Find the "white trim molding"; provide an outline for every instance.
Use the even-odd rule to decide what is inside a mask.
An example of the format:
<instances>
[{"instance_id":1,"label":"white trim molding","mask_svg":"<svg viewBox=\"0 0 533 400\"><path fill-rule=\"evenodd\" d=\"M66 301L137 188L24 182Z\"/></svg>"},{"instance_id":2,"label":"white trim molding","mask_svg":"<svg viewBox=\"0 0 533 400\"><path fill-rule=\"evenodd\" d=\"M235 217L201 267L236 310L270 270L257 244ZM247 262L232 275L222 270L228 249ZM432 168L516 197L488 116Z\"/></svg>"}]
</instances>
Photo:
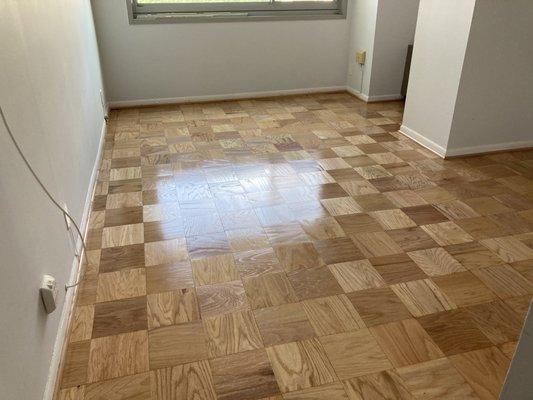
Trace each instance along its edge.
<instances>
[{"instance_id":1,"label":"white trim molding","mask_svg":"<svg viewBox=\"0 0 533 400\"><path fill-rule=\"evenodd\" d=\"M446 153L446 157L455 157L469 155L473 155L487 153L525 149L533 147L533 140L527 140L525 141L520 141L501 143L483 145L452 148L447 149Z\"/></svg>"},{"instance_id":2,"label":"white trim molding","mask_svg":"<svg viewBox=\"0 0 533 400\"><path fill-rule=\"evenodd\" d=\"M247 92L227 94L178 97L168 98L141 99L137 100L113 101L109 101L108 105L110 109L116 108L131 107L188 103L231 100L236 100L273 97L295 95L300 95L346 91L346 86L333 86L331 87L305 88L301 89L279 90L269 91Z\"/></svg>"},{"instance_id":3,"label":"white trim molding","mask_svg":"<svg viewBox=\"0 0 533 400\"><path fill-rule=\"evenodd\" d=\"M347 85L346 91L363 101L368 103L385 101L389 101L402 100L404 97L400 94L380 95L370 96L360 92L353 88Z\"/></svg>"},{"instance_id":4,"label":"white trim molding","mask_svg":"<svg viewBox=\"0 0 533 400\"><path fill-rule=\"evenodd\" d=\"M48 377L43 398L43 400L53 400L58 382L60 370L67 344L66 342L76 295L78 287L67 290L62 309L57 333L49 369ZM98 150L93 167L86 196L80 227L81 232L85 235L88 227L92 201L96 186L100 162L102 157L107 129L107 125L104 121L101 131ZM69 282L75 282L79 279L80 274L78 258L75 257L72 264ZM76 253L82 255L82 245L81 241L78 237L75 243ZM64 290L64 287L60 287L59 290Z\"/></svg>"},{"instance_id":5,"label":"white trim molding","mask_svg":"<svg viewBox=\"0 0 533 400\"><path fill-rule=\"evenodd\" d=\"M446 149L440 145L404 125L403 124L400 128L399 132L426 148L443 158L445 158L447 154L446 153Z\"/></svg>"}]
</instances>

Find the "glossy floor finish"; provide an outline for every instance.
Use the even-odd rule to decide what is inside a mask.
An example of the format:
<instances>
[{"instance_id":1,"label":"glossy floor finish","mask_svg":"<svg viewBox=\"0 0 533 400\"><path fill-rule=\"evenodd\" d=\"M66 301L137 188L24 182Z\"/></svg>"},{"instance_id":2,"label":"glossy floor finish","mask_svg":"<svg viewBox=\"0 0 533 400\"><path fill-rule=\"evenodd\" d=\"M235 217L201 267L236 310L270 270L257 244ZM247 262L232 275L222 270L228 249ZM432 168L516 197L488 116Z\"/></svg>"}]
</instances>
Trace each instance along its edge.
<instances>
[{"instance_id":1,"label":"glossy floor finish","mask_svg":"<svg viewBox=\"0 0 533 400\"><path fill-rule=\"evenodd\" d=\"M402 117L402 103L365 104L344 93L281 98L112 111L88 234L90 266L79 292L61 383L60 399L246 400L345 399L497 399L533 292L533 150L444 161L396 132Z\"/></svg>"}]
</instances>

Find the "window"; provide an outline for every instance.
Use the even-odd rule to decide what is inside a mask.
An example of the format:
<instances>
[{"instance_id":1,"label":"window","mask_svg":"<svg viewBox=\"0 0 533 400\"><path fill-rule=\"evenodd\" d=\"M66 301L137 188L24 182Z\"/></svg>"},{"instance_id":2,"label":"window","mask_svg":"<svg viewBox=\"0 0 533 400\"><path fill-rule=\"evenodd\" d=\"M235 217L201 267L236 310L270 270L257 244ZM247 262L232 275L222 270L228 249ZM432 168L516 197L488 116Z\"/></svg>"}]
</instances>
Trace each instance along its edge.
<instances>
[{"instance_id":1,"label":"window","mask_svg":"<svg viewBox=\"0 0 533 400\"><path fill-rule=\"evenodd\" d=\"M194 1L188 0L127 0L129 5L130 21L134 23L173 22L193 22L265 19L304 19L327 18L344 18L347 0L198 0Z\"/></svg>"}]
</instances>

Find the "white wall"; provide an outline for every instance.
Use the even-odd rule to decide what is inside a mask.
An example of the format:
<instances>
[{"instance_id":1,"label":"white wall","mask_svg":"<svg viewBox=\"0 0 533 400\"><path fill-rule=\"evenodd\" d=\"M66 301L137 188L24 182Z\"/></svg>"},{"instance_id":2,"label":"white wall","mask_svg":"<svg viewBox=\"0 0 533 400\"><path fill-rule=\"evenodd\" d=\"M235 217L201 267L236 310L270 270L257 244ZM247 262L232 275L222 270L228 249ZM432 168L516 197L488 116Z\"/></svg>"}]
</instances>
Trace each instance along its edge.
<instances>
[{"instance_id":1,"label":"white wall","mask_svg":"<svg viewBox=\"0 0 533 400\"><path fill-rule=\"evenodd\" d=\"M401 98L401 90L403 81L408 45L413 44L420 0L379 0L374 45L373 61L369 94L372 99L377 100L382 99Z\"/></svg>"},{"instance_id":2,"label":"white wall","mask_svg":"<svg viewBox=\"0 0 533 400\"><path fill-rule=\"evenodd\" d=\"M529 0L478 0L476 4L462 73L448 147L448 153L457 154L533 146L533 2Z\"/></svg>"},{"instance_id":3,"label":"white wall","mask_svg":"<svg viewBox=\"0 0 533 400\"><path fill-rule=\"evenodd\" d=\"M155 99L224 95L240 93L317 88L345 87L347 71L346 57L348 46L349 21L345 19L298 21L273 21L129 25L125 0L92 0L93 8L108 98L111 103Z\"/></svg>"},{"instance_id":4,"label":"white wall","mask_svg":"<svg viewBox=\"0 0 533 400\"><path fill-rule=\"evenodd\" d=\"M347 84L349 89L353 92L358 93L362 98L367 99L369 95L371 74L373 66L374 43L376 28L378 5L378 0L354 0L351 4L348 15L351 21L349 36L348 63L349 67L348 72ZM357 64L355 59L356 53L362 51L366 51L366 63L363 67Z\"/></svg>"},{"instance_id":5,"label":"white wall","mask_svg":"<svg viewBox=\"0 0 533 400\"><path fill-rule=\"evenodd\" d=\"M42 1L38 0L8 0L3 2L0 29L0 102L22 147L42 178L59 199L65 201L79 222L81 217L98 148L103 122L103 114L98 92L102 86L89 0ZM62 215L52 208L35 184L16 153L4 128L0 125L0 146L2 153L0 160L0 243L2 286L0 293L0 335L2 342L0 349L0 383L2 400L42 399L48 376L65 295L64 290L59 289L59 307L54 313L46 316L38 292L41 276L48 272L56 277L61 289L70 277L73 255L68 242Z\"/></svg>"},{"instance_id":6,"label":"white wall","mask_svg":"<svg viewBox=\"0 0 533 400\"><path fill-rule=\"evenodd\" d=\"M420 0L420 5L417 24L411 70L403 123L401 131L439 154L444 155L447 147L457 96L473 13L476 0Z\"/></svg>"}]
</instances>

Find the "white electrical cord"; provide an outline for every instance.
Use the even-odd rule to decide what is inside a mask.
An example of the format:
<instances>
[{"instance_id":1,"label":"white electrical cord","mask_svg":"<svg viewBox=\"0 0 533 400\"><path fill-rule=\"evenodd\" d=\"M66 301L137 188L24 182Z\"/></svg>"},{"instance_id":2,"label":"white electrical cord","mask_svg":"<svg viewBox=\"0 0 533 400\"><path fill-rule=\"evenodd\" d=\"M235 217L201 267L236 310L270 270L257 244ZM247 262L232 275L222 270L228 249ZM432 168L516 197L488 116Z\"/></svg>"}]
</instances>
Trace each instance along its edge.
<instances>
[{"instance_id":1,"label":"white electrical cord","mask_svg":"<svg viewBox=\"0 0 533 400\"><path fill-rule=\"evenodd\" d=\"M78 271L81 271L81 265L83 260L83 256L85 256L87 267L89 266L89 261L87 255L87 250L84 238L78 225L74 219L56 200L40 179L25 156L21 149L12 132L4 114L2 107L0 105L0 115L4 125L15 147L26 166L43 191L53 204L57 208L61 211L64 217L69 219L77 232L77 234L81 240L83 254L79 256L76 254L78 261ZM83 281L84 277L83 277L73 284L65 285L65 290L78 286Z\"/></svg>"}]
</instances>

